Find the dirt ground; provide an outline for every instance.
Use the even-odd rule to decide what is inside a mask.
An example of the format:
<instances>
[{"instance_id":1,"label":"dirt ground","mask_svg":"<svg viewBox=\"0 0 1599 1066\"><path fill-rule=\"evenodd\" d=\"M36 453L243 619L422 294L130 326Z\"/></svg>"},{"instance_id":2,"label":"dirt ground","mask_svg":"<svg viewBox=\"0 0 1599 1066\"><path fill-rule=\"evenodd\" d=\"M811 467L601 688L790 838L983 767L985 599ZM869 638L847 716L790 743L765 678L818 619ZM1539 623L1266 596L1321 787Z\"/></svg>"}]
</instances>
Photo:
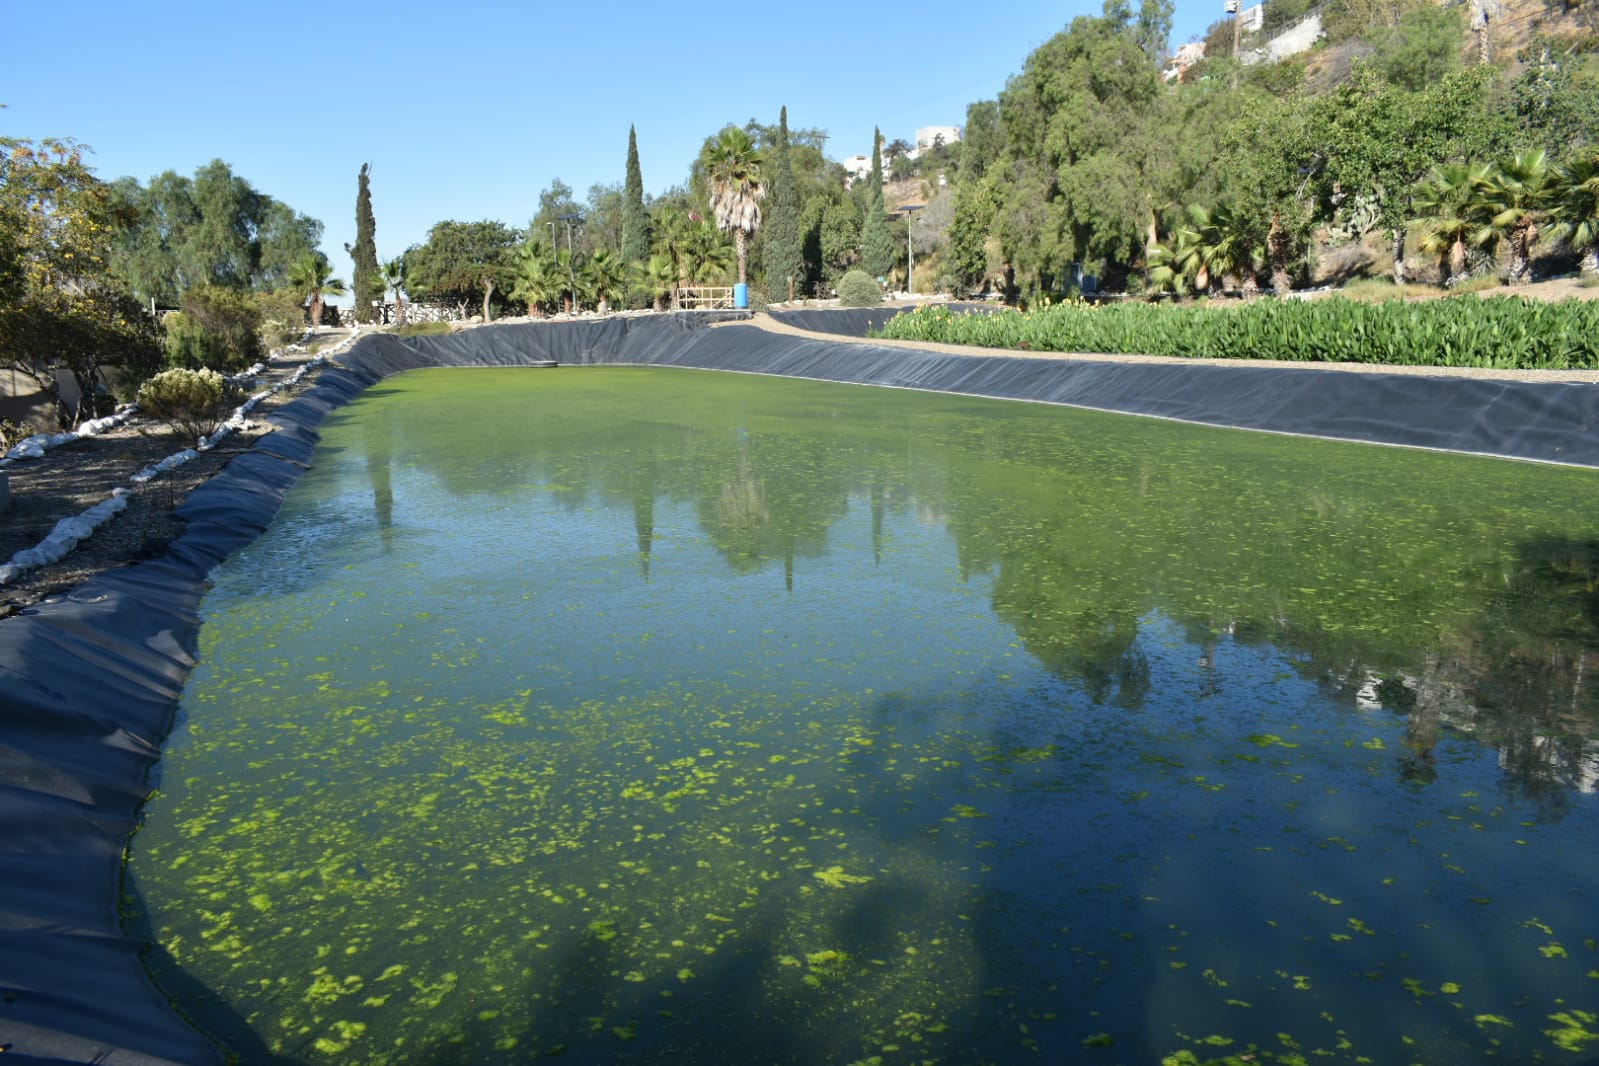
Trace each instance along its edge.
<instances>
[{"instance_id":1,"label":"dirt ground","mask_svg":"<svg viewBox=\"0 0 1599 1066\"><path fill-rule=\"evenodd\" d=\"M0 514L0 562L9 561L17 552L36 547L62 519L74 516L110 497L115 488L128 489L128 508L110 519L57 563L26 572L0 588L0 620L67 590L107 570L160 556L183 531L184 522L171 513L198 487L273 428L265 417L314 384L317 372L313 370L297 385L274 394L251 410L249 428L229 434L213 449L140 485L133 482L133 476L194 443L162 423L140 417L111 431L50 450L40 459L15 462L1 472L10 476L10 506ZM289 379L314 357L307 354L279 356L247 391L253 395ZM310 343L329 350L347 335L347 331L322 329Z\"/></svg>"}]
</instances>

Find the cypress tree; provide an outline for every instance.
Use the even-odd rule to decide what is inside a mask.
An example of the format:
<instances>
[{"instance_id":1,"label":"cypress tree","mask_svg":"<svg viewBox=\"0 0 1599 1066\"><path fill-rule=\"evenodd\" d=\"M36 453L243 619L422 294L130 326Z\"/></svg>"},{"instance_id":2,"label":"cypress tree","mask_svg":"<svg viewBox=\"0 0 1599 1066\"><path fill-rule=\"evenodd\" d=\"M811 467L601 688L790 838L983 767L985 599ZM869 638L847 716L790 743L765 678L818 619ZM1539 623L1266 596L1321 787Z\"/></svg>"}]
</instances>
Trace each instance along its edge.
<instances>
[{"instance_id":1,"label":"cypress tree","mask_svg":"<svg viewBox=\"0 0 1599 1066\"><path fill-rule=\"evenodd\" d=\"M885 279L897 261L897 252L891 235L883 198L882 185L881 136L875 127L870 186L867 191L865 213L862 226L862 266L874 277Z\"/></svg>"},{"instance_id":2,"label":"cypress tree","mask_svg":"<svg viewBox=\"0 0 1599 1066\"><path fill-rule=\"evenodd\" d=\"M369 164L363 164L359 173L356 212L357 235L355 245L346 247L354 262L353 287L355 320L362 323L373 323L377 316L371 300L380 297L383 287L375 244L375 221L372 209L369 184Z\"/></svg>"},{"instance_id":3,"label":"cypress tree","mask_svg":"<svg viewBox=\"0 0 1599 1066\"><path fill-rule=\"evenodd\" d=\"M643 186L637 148L635 127L630 126L624 196L622 245L621 250L623 266L633 280L629 287L628 306L636 308L648 306L649 294L639 280L647 269L651 243L648 214L644 202Z\"/></svg>"},{"instance_id":4,"label":"cypress tree","mask_svg":"<svg viewBox=\"0 0 1599 1066\"><path fill-rule=\"evenodd\" d=\"M798 193L790 158L786 106L781 109L778 133L774 151L774 163L765 221L765 262L768 298L774 303L789 300L791 280L796 289L804 283L805 265L800 239Z\"/></svg>"}]
</instances>

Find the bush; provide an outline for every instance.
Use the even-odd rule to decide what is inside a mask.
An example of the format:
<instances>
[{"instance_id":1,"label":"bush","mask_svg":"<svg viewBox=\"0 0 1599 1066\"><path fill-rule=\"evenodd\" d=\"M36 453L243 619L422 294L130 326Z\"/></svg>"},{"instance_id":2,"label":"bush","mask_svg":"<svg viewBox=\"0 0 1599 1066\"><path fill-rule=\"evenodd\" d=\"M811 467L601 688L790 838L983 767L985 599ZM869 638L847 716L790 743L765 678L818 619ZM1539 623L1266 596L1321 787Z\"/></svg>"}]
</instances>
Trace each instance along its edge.
<instances>
[{"instance_id":1,"label":"bush","mask_svg":"<svg viewBox=\"0 0 1599 1066\"><path fill-rule=\"evenodd\" d=\"M306 311L296 297L286 292L279 291L270 293L256 293L253 298L261 317L258 333L263 346L267 351L276 350L301 339L305 332Z\"/></svg>"},{"instance_id":2,"label":"bush","mask_svg":"<svg viewBox=\"0 0 1599 1066\"><path fill-rule=\"evenodd\" d=\"M871 307L882 303L882 292L877 282L863 270L855 269L845 274L838 284L840 307Z\"/></svg>"},{"instance_id":3,"label":"bush","mask_svg":"<svg viewBox=\"0 0 1599 1066\"><path fill-rule=\"evenodd\" d=\"M263 316L256 303L246 294L215 286L199 286L184 293L180 301L180 310L166 319L168 361L172 366L193 369L205 367L229 370L243 369L260 360L265 353L259 333Z\"/></svg>"},{"instance_id":4,"label":"bush","mask_svg":"<svg viewBox=\"0 0 1599 1066\"><path fill-rule=\"evenodd\" d=\"M192 370L184 368L171 368L156 375L140 386L136 402L144 412L167 423L193 439L198 440L214 432L224 419L223 411L237 396L236 390L228 386L221 374L211 369Z\"/></svg>"}]
</instances>

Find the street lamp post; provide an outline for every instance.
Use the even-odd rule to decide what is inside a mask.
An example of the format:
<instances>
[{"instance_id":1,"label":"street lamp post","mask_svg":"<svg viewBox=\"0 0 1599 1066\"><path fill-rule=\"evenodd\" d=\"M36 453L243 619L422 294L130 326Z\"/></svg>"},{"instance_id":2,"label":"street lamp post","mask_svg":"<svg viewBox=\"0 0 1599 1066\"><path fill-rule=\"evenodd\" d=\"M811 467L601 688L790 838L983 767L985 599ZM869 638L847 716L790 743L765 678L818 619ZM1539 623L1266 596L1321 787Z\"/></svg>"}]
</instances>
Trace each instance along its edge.
<instances>
[{"instance_id":1,"label":"street lamp post","mask_svg":"<svg viewBox=\"0 0 1599 1066\"><path fill-rule=\"evenodd\" d=\"M569 255L568 263L572 297L572 313L576 313L578 309L578 300L575 282L575 272L573 260L572 239L572 228L574 223L581 225L584 217L579 213L556 216L566 223Z\"/></svg>"},{"instance_id":2,"label":"street lamp post","mask_svg":"<svg viewBox=\"0 0 1599 1066\"><path fill-rule=\"evenodd\" d=\"M913 278L914 272L914 253L912 236L916 211L923 209L926 205L903 205L907 219L907 251L908 255L907 276L907 296L914 296Z\"/></svg>"}]
</instances>

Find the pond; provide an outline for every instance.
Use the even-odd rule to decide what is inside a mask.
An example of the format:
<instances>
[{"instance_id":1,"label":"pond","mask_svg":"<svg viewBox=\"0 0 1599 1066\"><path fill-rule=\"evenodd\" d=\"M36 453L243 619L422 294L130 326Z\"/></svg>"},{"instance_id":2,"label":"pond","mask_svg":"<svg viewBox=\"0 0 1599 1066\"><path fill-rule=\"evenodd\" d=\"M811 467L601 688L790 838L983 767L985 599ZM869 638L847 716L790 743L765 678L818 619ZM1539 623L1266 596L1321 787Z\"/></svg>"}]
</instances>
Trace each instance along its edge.
<instances>
[{"instance_id":1,"label":"pond","mask_svg":"<svg viewBox=\"0 0 1599 1066\"><path fill-rule=\"evenodd\" d=\"M561 1052L575 1062L1155 1062L1168 1055L1338 1062L1563 1061L1599 1047L1598 799L1599 536L1594 472L1221 430L1016 403L689 370L421 371L390 379L329 419L316 460L267 534L219 571L205 602L202 650L129 862L130 923L159 944L151 968L180 1008L249 1061L513 1063Z\"/></svg>"}]
</instances>

